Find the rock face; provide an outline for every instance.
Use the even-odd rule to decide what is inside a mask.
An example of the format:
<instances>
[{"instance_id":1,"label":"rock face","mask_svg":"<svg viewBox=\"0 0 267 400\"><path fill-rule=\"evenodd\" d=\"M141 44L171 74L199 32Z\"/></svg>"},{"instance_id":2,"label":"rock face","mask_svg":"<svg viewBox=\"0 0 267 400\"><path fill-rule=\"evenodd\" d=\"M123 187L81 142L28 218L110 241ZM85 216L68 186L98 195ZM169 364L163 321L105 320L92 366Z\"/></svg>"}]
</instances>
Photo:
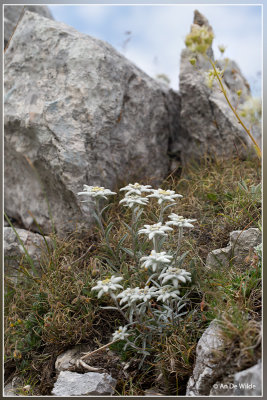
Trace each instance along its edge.
<instances>
[{"instance_id":1,"label":"rock face","mask_svg":"<svg viewBox=\"0 0 267 400\"><path fill-rule=\"evenodd\" d=\"M213 386L210 392L210 396L262 396L262 364L260 359L257 364L245 370L236 373L232 376L225 379L226 382L216 382Z\"/></svg>"},{"instance_id":2,"label":"rock face","mask_svg":"<svg viewBox=\"0 0 267 400\"><path fill-rule=\"evenodd\" d=\"M248 230L240 231L232 231L230 234L230 240L229 245L225 248L217 249L210 252L207 257L206 263L206 267L212 269L216 268L220 268L228 264L231 260L234 265L239 266L246 264L246 259L254 249L254 247L260 244L262 240L262 236L260 230L257 228L249 228Z\"/></svg>"},{"instance_id":3,"label":"rock face","mask_svg":"<svg viewBox=\"0 0 267 400\"><path fill-rule=\"evenodd\" d=\"M52 391L52 395L65 397L72 396L101 395L112 395L116 384L116 380L106 373L102 374L90 372L83 374L79 374L74 372L66 371L61 371Z\"/></svg>"},{"instance_id":4,"label":"rock face","mask_svg":"<svg viewBox=\"0 0 267 400\"><path fill-rule=\"evenodd\" d=\"M40 258L46 248L45 240L41 235L22 229L16 229L18 235L19 235L21 242L19 240L14 230L10 227L4 227L4 250L5 260L4 264L5 266L4 270L6 275L12 277L16 280L19 264L21 259L25 254L23 247L21 243L22 242L29 255L32 259L36 267L38 268ZM45 239L50 246L52 245L50 238L46 237Z\"/></svg>"},{"instance_id":5,"label":"rock face","mask_svg":"<svg viewBox=\"0 0 267 400\"><path fill-rule=\"evenodd\" d=\"M192 396L209 395L212 384L216 382L217 378L221 376L225 367L219 363L215 361L214 357L214 353L222 348L224 343L220 335L220 330L216 322L214 320L203 334L199 341L197 345L196 352L196 360L195 365L192 376L189 380L187 387L186 396Z\"/></svg>"},{"instance_id":6,"label":"rock face","mask_svg":"<svg viewBox=\"0 0 267 400\"><path fill-rule=\"evenodd\" d=\"M5 54L5 199L6 211L9 216L22 221L26 228L33 227L33 219L27 211L30 210L45 233L51 232L51 214L57 233L64 234L91 222L89 203L81 203L76 193L82 190L83 184L104 186L114 190L117 186L137 180L160 182L168 173L169 161L167 156L169 138L173 136L177 125L180 96L149 77L106 43L78 32L70 27L27 11L20 22Z\"/></svg>"},{"instance_id":7,"label":"rock face","mask_svg":"<svg viewBox=\"0 0 267 400\"><path fill-rule=\"evenodd\" d=\"M243 264L245 259L254 248L256 246L260 244L262 240L262 236L260 230L256 228L249 228L248 230L242 231L235 231L231 232L230 237L230 245L232 249L232 255L234 264L238 265Z\"/></svg>"},{"instance_id":8,"label":"rock face","mask_svg":"<svg viewBox=\"0 0 267 400\"><path fill-rule=\"evenodd\" d=\"M182 150L181 157L184 162L188 162L192 158L200 159L204 154L216 155L220 157L230 157L238 152L239 156L245 154L251 146L251 142L247 134L237 121L229 107L223 95L218 88L218 84L214 83L212 89L208 87L206 83L205 72L212 68L208 60L200 54L193 53L190 49L186 48L181 52L180 73L180 86L181 104L180 121L181 129L179 141ZM223 80L228 91L229 97L235 107L237 103L237 96L236 92L237 88L242 90L242 95L239 101L242 103L250 93L249 86L237 65L233 61L228 60L226 65L225 76ZM206 18L196 11L193 24L201 26L206 26L211 29ZM260 138L261 134L259 128L255 127L253 134L260 145ZM194 56L196 60L196 65L191 65L189 60ZM206 53L213 59L213 53L210 47ZM220 66L225 68L225 62L220 61Z\"/></svg>"},{"instance_id":9,"label":"rock face","mask_svg":"<svg viewBox=\"0 0 267 400\"><path fill-rule=\"evenodd\" d=\"M234 393L235 395L244 396L262 396L262 365L261 361L252 367L242 371L235 374L234 380L234 384L237 386Z\"/></svg>"},{"instance_id":10,"label":"rock face","mask_svg":"<svg viewBox=\"0 0 267 400\"><path fill-rule=\"evenodd\" d=\"M41 15L47 18L53 19L52 15L48 7L44 6L29 5L25 6L13 5L5 5L4 8L4 46L5 48L23 12L27 10Z\"/></svg>"}]
</instances>

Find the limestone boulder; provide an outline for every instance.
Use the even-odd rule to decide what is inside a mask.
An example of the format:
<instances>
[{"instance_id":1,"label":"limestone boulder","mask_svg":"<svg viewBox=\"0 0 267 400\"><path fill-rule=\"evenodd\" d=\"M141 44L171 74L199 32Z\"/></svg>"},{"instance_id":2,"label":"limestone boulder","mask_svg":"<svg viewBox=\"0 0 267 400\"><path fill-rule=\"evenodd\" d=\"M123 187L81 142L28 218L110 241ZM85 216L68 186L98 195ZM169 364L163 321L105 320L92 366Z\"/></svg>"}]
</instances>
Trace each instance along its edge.
<instances>
[{"instance_id":1,"label":"limestone boulder","mask_svg":"<svg viewBox=\"0 0 267 400\"><path fill-rule=\"evenodd\" d=\"M48 7L47 6L29 5L22 6L16 5L5 5L4 8L4 46L6 47L7 44L19 20L22 16L25 11L27 10L41 15L47 18L53 19L52 15Z\"/></svg>"},{"instance_id":2,"label":"limestone boulder","mask_svg":"<svg viewBox=\"0 0 267 400\"><path fill-rule=\"evenodd\" d=\"M154 183L160 182L166 175L169 168L168 147L169 139L178 125L179 116L177 110L180 98L176 92L168 89L144 73L108 44L87 35L82 34L64 24L26 11L15 32L5 55L5 199L6 211L9 216L21 221L27 229L33 227L33 217L28 213L29 209L45 233L51 232L52 220L58 234L64 234L92 223L91 210L87 203L82 203L76 194L83 189L83 184L103 186L113 190L125 184L139 180Z\"/></svg>"},{"instance_id":3,"label":"limestone boulder","mask_svg":"<svg viewBox=\"0 0 267 400\"><path fill-rule=\"evenodd\" d=\"M61 371L56 382L52 391L52 395L64 397L73 396L85 396L89 395L102 396L112 395L115 390L116 380L106 373L102 374L95 372L89 372L84 374L80 374L75 372L65 371Z\"/></svg>"},{"instance_id":4,"label":"limestone boulder","mask_svg":"<svg viewBox=\"0 0 267 400\"><path fill-rule=\"evenodd\" d=\"M239 230L231 232L230 235L230 245L232 249L232 253L233 261L236 265L240 265L244 264L245 260L250 254L250 253L254 251L254 247L258 246L262 241L262 236L260 230L257 228L250 228L243 231Z\"/></svg>"},{"instance_id":5,"label":"limestone boulder","mask_svg":"<svg viewBox=\"0 0 267 400\"><path fill-rule=\"evenodd\" d=\"M234 378L235 390L235 395L242 396L262 396L262 363L260 359L257 364L245 370L239 372L235 374Z\"/></svg>"},{"instance_id":6,"label":"limestone boulder","mask_svg":"<svg viewBox=\"0 0 267 400\"><path fill-rule=\"evenodd\" d=\"M224 347L224 342L221 335L219 326L216 321L212 321L201 337L197 345L196 352L196 360L193 373L188 382L187 387L186 396L194 396L209 395L213 383L216 382L217 378L221 376L225 367L222 363L216 361L216 352L220 351Z\"/></svg>"},{"instance_id":7,"label":"limestone boulder","mask_svg":"<svg viewBox=\"0 0 267 400\"><path fill-rule=\"evenodd\" d=\"M35 233L22 229L16 228L17 235L11 227L4 227L4 269L5 275L16 280L17 278L19 266L22 259L26 257L24 249L25 248L31 258L32 259L37 270L40 264L40 260L47 251L46 243L52 249L52 243L49 237L44 237L37 233Z\"/></svg>"},{"instance_id":8,"label":"limestone boulder","mask_svg":"<svg viewBox=\"0 0 267 400\"><path fill-rule=\"evenodd\" d=\"M209 253L206 260L206 267L210 269L222 268L229 265L230 260L233 265L239 266L243 266L251 262L251 256L255 251L255 247L259 245L262 241L262 236L260 230L257 228L250 228L246 230L239 230L230 232L230 240L228 246L224 248L214 250Z\"/></svg>"},{"instance_id":9,"label":"limestone boulder","mask_svg":"<svg viewBox=\"0 0 267 400\"><path fill-rule=\"evenodd\" d=\"M206 72L212 68L210 63L206 57L200 54L193 53L189 48L182 49L180 65L180 76L179 74L181 102L180 121L181 129L179 141L180 145L183 150L181 157L185 164L191 159L198 159L207 154L214 155L225 158L229 158L234 155L244 156L249 152L253 152L251 148L252 143L247 134L237 121L218 86L214 81L212 88L208 87L206 80ZM251 94L249 86L241 71L235 62L229 60L226 62L222 61L216 66L225 68L225 74L223 81L230 99L235 108L238 102L236 91L241 89L243 94L239 100L241 104ZM204 16L195 10L194 20L194 24L212 29ZM259 127L255 126L252 131L260 145L261 140L261 131ZM210 47L207 52L210 58L214 60L212 48ZM196 60L196 64L192 65L189 60L194 56Z\"/></svg>"}]
</instances>

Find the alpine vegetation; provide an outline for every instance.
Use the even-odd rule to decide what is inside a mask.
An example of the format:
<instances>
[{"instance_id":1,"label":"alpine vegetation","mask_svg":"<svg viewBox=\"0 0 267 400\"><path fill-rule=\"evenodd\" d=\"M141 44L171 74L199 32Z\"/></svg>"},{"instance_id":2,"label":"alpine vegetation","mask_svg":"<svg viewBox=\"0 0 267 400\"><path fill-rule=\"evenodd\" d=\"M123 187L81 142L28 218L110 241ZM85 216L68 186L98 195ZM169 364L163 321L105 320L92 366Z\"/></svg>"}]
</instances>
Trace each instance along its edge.
<instances>
[{"instance_id":1,"label":"alpine vegetation","mask_svg":"<svg viewBox=\"0 0 267 400\"><path fill-rule=\"evenodd\" d=\"M140 287L129 275L125 276L113 275L97 282L96 286L92 287L92 291L97 292L97 297L108 296L112 299L114 306L101 307L108 309L115 309L119 311L126 325L120 327L113 333L112 342L123 341L125 350L129 347L135 352L142 356L139 365L140 369L145 359L153 350L153 342L162 335L166 335L171 328L180 323L182 316L186 314L188 286L191 282L191 273L182 267L185 258L188 253L180 254L181 243L184 228L192 228L196 219L187 219L172 212L164 221L165 214L169 207L175 204L175 200L184 197L172 190L152 189L150 185L141 185L137 183L125 186L119 190L126 192L120 204L130 209L132 214L131 225L124 223L132 237L133 250L123 247L124 238L119 242L120 251L125 253L133 259L133 267L140 276L139 282L144 282ZM105 231L102 219L103 213L107 206L100 210L99 205L100 199L107 199L106 195L112 195L116 193L103 188L84 185L84 191L77 194L86 196L86 201L92 202L95 207L95 217L106 240L107 245L109 245L108 237L112 226L109 224ZM157 200L159 210L157 220L152 224L143 224L144 209L153 198ZM177 235L177 247L174 251L168 248L168 235ZM111 259L109 264L113 264Z\"/></svg>"}]
</instances>

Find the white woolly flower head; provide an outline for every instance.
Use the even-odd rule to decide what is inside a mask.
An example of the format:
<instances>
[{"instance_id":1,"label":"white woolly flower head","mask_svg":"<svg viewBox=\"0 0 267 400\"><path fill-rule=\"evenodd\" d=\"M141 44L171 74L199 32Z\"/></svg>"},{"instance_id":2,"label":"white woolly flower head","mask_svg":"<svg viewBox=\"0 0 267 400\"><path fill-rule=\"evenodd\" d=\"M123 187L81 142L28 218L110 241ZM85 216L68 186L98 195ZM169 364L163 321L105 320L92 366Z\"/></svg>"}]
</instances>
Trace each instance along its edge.
<instances>
[{"instance_id":1,"label":"white woolly flower head","mask_svg":"<svg viewBox=\"0 0 267 400\"><path fill-rule=\"evenodd\" d=\"M169 300L170 299L179 299L180 291L177 289L174 290L173 286L169 285L168 285L161 287L156 293L155 291L155 296L157 296L156 300L159 301L165 302Z\"/></svg>"},{"instance_id":2,"label":"white woolly flower head","mask_svg":"<svg viewBox=\"0 0 267 400\"><path fill-rule=\"evenodd\" d=\"M194 219L187 219L182 216L180 216L174 213L172 213L167 217L171 219L171 221L166 222L166 225L172 225L180 227L195 227L190 223L198 220Z\"/></svg>"},{"instance_id":3,"label":"white woolly flower head","mask_svg":"<svg viewBox=\"0 0 267 400\"><path fill-rule=\"evenodd\" d=\"M112 292L117 290L118 289L123 289L123 287L119 284L117 283L124 279L121 277L115 277L114 275L109 278L107 278L101 281L98 281L96 286L95 286L91 289L94 290L98 291L98 298L99 298L105 293L112 293Z\"/></svg>"},{"instance_id":4,"label":"white woolly flower head","mask_svg":"<svg viewBox=\"0 0 267 400\"><path fill-rule=\"evenodd\" d=\"M141 288L137 287L133 288L128 288L116 296L121 299L120 304L121 305L126 302L128 306L135 304L139 301L147 301L151 299L154 295L155 290L157 289L154 287L145 286L145 288Z\"/></svg>"},{"instance_id":5,"label":"white woolly flower head","mask_svg":"<svg viewBox=\"0 0 267 400\"><path fill-rule=\"evenodd\" d=\"M169 267L166 271L161 273L159 277L160 280L162 280L162 285L169 281L172 281L173 286L177 289L179 287L179 283L180 281L186 283L187 280L191 282L191 274L185 270L177 267Z\"/></svg>"},{"instance_id":6,"label":"white woolly flower head","mask_svg":"<svg viewBox=\"0 0 267 400\"><path fill-rule=\"evenodd\" d=\"M89 201L91 197L92 198L102 198L107 199L106 195L113 195L117 193L115 192L113 192L108 189L106 189L103 187L93 186L83 185L83 190L82 192L78 192L77 195L84 195L90 198L89 199L84 201Z\"/></svg>"},{"instance_id":7,"label":"white woolly flower head","mask_svg":"<svg viewBox=\"0 0 267 400\"><path fill-rule=\"evenodd\" d=\"M144 288L138 288L140 287L135 288L135 290L132 296L132 301L143 301L145 302L149 300L153 297L155 296L155 291L158 290L154 287L145 286Z\"/></svg>"},{"instance_id":8,"label":"white woolly flower head","mask_svg":"<svg viewBox=\"0 0 267 400\"><path fill-rule=\"evenodd\" d=\"M183 197L182 195L174 193L176 192L172 190L164 190L160 188L152 191L154 192L146 197L153 197L158 199L158 203L160 204L163 202L169 201L174 202L174 199Z\"/></svg>"},{"instance_id":9,"label":"white woolly flower head","mask_svg":"<svg viewBox=\"0 0 267 400\"><path fill-rule=\"evenodd\" d=\"M126 186L120 189L120 191L127 191L126 196L128 196L132 194L140 195L145 192L150 192L153 190L150 185L142 185L138 183L134 183L136 184L129 184Z\"/></svg>"},{"instance_id":10,"label":"white woolly flower head","mask_svg":"<svg viewBox=\"0 0 267 400\"><path fill-rule=\"evenodd\" d=\"M122 205L132 208L134 205L138 207L146 205L148 203L148 199L139 195L133 194L130 195L125 197L118 203L127 203Z\"/></svg>"},{"instance_id":11,"label":"white woolly flower head","mask_svg":"<svg viewBox=\"0 0 267 400\"><path fill-rule=\"evenodd\" d=\"M125 340L125 338L129 336L129 333L127 333L127 327L124 327L120 326L119 329L114 332L112 336L113 340L113 341L120 340Z\"/></svg>"},{"instance_id":12,"label":"white woolly flower head","mask_svg":"<svg viewBox=\"0 0 267 400\"><path fill-rule=\"evenodd\" d=\"M145 256L140 259L140 261L144 261L144 263L140 266L143 267L146 271L150 266L154 272L158 269L163 265L167 263L170 263L173 257L169 255L168 256L166 252L157 252L154 250L152 250L150 255L149 256Z\"/></svg>"},{"instance_id":13,"label":"white woolly flower head","mask_svg":"<svg viewBox=\"0 0 267 400\"><path fill-rule=\"evenodd\" d=\"M172 231L173 229L168 226L164 225L163 226L161 222L151 225L144 225L144 228L139 230L138 233L139 234L147 234L150 240L156 235L165 236L167 236L166 232L168 231Z\"/></svg>"}]
</instances>

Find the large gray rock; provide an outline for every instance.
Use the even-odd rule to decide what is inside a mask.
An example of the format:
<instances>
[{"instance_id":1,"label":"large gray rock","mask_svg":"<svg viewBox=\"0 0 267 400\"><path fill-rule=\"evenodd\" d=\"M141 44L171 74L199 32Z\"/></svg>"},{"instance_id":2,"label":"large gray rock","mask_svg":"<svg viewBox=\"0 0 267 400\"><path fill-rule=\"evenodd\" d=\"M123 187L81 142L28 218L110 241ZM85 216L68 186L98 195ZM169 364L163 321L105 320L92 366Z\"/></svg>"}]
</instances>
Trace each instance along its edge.
<instances>
[{"instance_id":1,"label":"large gray rock","mask_svg":"<svg viewBox=\"0 0 267 400\"><path fill-rule=\"evenodd\" d=\"M52 15L48 7L46 6L27 5L23 6L15 5L5 5L4 8L4 46L6 47L7 44L19 20L22 16L23 13L27 10L41 15L47 18L53 19Z\"/></svg>"},{"instance_id":2,"label":"large gray rock","mask_svg":"<svg viewBox=\"0 0 267 400\"><path fill-rule=\"evenodd\" d=\"M241 231L241 230L230 232L230 245L232 249L232 256L234 264L239 265L244 264L246 257L253 251L255 246L259 245L262 241L262 236L260 230L257 228L250 228L247 230Z\"/></svg>"},{"instance_id":3,"label":"large gray rock","mask_svg":"<svg viewBox=\"0 0 267 400\"><path fill-rule=\"evenodd\" d=\"M205 72L212 68L208 60L200 54L196 54L187 48L181 52L180 71L180 84L181 106L180 120L181 130L179 142L183 150L181 155L184 162L188 162L192 158L200 159L205 154L228 158L235 154L244 155L251 150L252 143L248 136L236 119L228 105L224 96L218 87L218 84L213 83L213 88L209 88L206 83ZM249 85L236 64L229 60L226 68L224 82L233 105L237 106L237 96L235 92L237 88L242 90L243 94L240 100L241 104L250 93ZM198 12L195 11L194 24L202 26L204 25L211 29L206 18ZM255 127L253 131L259 144L261 132L259 128ZM196 59L196 65L191 65L189 60L194 56ZM213 58L212 48L208 48L208 55Z\"/></svg>"},{"instance_id":4,"label":"large gray rock","mask_svg":"<svg viewBox=\"0 0 267 400\"><path fill-rule=\"evenodd\" d=\"M5 274L16 281L18 273L18 270L22 257L26 257L25 252L22 245L23 244L29 255L33 261L37 270L40 264L40 260L47 250L46 243L50 246L52 246L51 238L45 236L46 244L43 237L39 234L35 233L22 229L17 228L16 230L18 237L11 227L4 227L4 268Z\"/></svg>"},{"instance_id":5,"label":"large gray rock","mask_svg":"<svg viewBox=\"0 0 267 400\"><path fill-rule=\"evenodd\" d=\"M222 381L218 381L213 385L209 395L212 396L262 396L262 364L260 359L257 364L245 370L231 374L231 376L226 376Z\"/></svg>"},{"instance_id":6,"label":"large gray rock","mask_svg":"<svg viewBox=\"0 0 267 400\"><path fill-rule=\"evenodd\" d=\"M83 374L79 374L75 372L65 371L61 371L56 382L52 391L52 395L65 397L72 396L101 395L112 395L114 392L116 381L110 375L106 373L102 374L98 373L90 372Z\"/></svg>"},{"instance_id":7,"label":"large gray rock","mask_svg":"<svg viewBox=\"0 0 267 400\"><path fill-rule=\"evenodd\" d=\"M225 366L216 360L216 352L220 351L224 346L224 342L221 336L219 327L216 321L212 321L209 327L205 331L198 342L196 350L196 360L192 376L190 378L187 385L186 395L189 396L209 395L212 386L219 376L220 377L223 373Z\"/></svg>"},{"instance_id":8,"label":"large gray rock","mask_svg":"<svg viewBox=\"0 0 267 400\"><path fill-rule=\"evenodd\" d=\"M231 246L227 246L226 248L215 249L208 254L206 261L206 267L210 269L219 268L223 267L229 264L231 257Z\"/></svg>"},{"instance_id":9,"label":"large gray rock","mask_svg":"<svg viewBox=\"0 0 267 400\"><path fill-rule=\"evenodd\" d=\"M228 246L224 248L214 250L209 253L206 260L206 267L210 269L220 268L226 266L231 261L233 265L240 266L244 265L250 262L250 255L254 252L254 248L262 242L262 236L260 230L257 228L250 228L246 230L231 231L230 236L230 240Z\"/></svg>"},{"instance_id":10,"label":"large gray rock","mask_svg":"<svg viewBox=\"0 0 267 400\"><path fill-rule=\"evenodd\" d=\"M33 227L33 219L27 211L30 210L45 233L51 231L51 218L48 207L49 203L55 227L58 232L64 234L91 222L90 207L85 203L81 203L76 193L82 190L83 184L104 186L113 190L119 185L142 179L158 182L166 176L169 166L168 143L179 118L176 105L180 100L179 95L149 77L106 43L78 32L73 28L26 11L14 34L5 55L5 204L7 214L21 221L26 228Z\"/></svg>"},{"instance_id":11,"label":"large gray rock","mask_svg":"<svg viewBox=\"0 0 267 400\"><path fill-rule=\"evenodd\" d=\"M234 383L236 386L234 395L245 396L262 396L262 365L261 361L252 367L242 371L235 374L234 379Z\"/></svg>"}]
</instances>

